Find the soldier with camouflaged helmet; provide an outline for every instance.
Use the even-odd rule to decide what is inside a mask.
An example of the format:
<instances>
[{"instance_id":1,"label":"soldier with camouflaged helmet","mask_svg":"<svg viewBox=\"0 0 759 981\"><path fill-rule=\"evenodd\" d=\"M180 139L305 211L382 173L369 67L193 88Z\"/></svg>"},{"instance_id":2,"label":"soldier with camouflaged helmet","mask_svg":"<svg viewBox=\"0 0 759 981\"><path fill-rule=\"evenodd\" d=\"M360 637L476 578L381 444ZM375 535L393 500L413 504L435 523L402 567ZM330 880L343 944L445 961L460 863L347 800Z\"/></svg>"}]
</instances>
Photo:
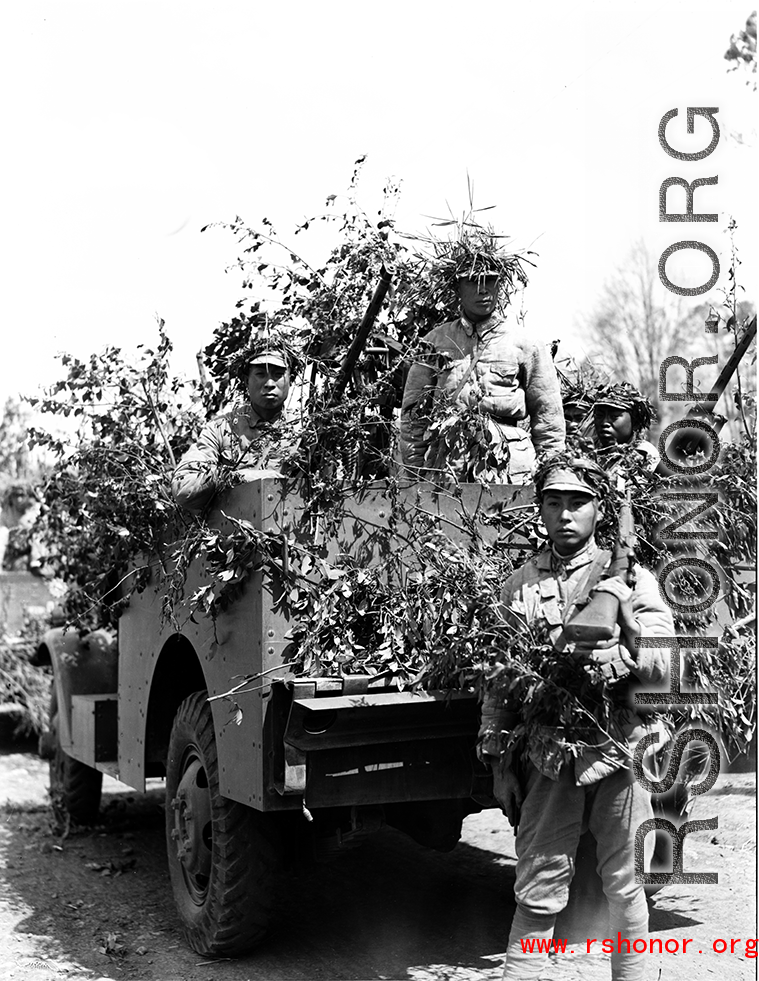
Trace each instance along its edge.
<instances>
[{"instance_id":1,"label":"soldier with camouflaged helmet","mask_svg":"<svg viewBox=\"0 0 759 981\"><path fill-rule=\"evenodd\" d=\"M596 442L601 453L613 452L616 447L632 447L640 456L640 460L646 469L654 471L661 460L657 448L644 437L654 419L654 409L649 399L627 382L604 386L597 392L593 401L593 419Z\"/></svg>"},{"instance_id":2,"label":"soldier with camouflaged helmet","mask_svg":"<svg viewBox=\"0 0 759 981\"><path fill-rule=\"evenodd\" d=\"M537 458L562 450L565 443L565 428L559 380L548 350L514 315L506 316L506 307L518 281L526 285L527 279L519 257L500 248L494 235L478 227L454 241L445 255L444 271L449 287L455 289L459 302L459 316L438 326L422 338L421 351L410 368L403 395L400 427L402 460L407 477L425 477L444 468L459 480L478 479L495 482L522 484L530 482ZM481 454L474 464L444 444L435 430L435 417L441 410L474 416L478 435L468 442L467 451Z\"/></svg>"},{"instance_id":3,"label":"soldier with camouflaged helmet","mask_svg":"<svg viewBox=\"0 0 759 981\"><path fill-rule=\"evenodd\" d=\"M616 686L626 687L632 677L648 684L662 681L668 666L667 650L635 646L637 637L673 635L672 615L661 597L653 573L636 565L632 588L620 576L602 577L612 557L595 542L595 531L603 501L609 494L607 474L593 462L567 453L548 460L536 474L536 490L549 542L547 546L505 581L501 600L513 625L543 625L556 652L575 662L579 671L598 671L614 705L609 732L589 725L576 746L568 745L566 719L547 719L518 752L505 737L519 725L523 706L509 703L508 692L490 691L483 700L479 756L494 769L494 793L511 824L517 826L516 911L508 943L504 981L538 979L548 954L524 949L523 940L550 940L558 916L567 906L581 835L589 828L596 840L597 866L609 906L612 935L644 939L648 931L648 912L644 889L635 879L635 838L638 827L652 816L649 793L632 777L631 757L636 745L650 730L624 697L614 698ZM619 602L611 640L584 646L569 641L564 628L595 592L610 592ZM612 955L612 981L639 981L645 977L646 954L619 952Z\"/></svg>"}]
</instances>

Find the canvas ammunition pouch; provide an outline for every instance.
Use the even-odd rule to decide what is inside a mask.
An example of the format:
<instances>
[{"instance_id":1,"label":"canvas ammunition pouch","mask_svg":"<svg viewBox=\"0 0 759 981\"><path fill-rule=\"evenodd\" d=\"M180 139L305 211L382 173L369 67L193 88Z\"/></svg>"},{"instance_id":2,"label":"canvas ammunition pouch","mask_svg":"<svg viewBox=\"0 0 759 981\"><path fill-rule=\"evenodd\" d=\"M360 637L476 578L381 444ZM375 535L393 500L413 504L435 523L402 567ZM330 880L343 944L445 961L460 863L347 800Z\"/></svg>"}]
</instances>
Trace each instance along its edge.
<instances>
[{"instance_id":1,"label":"canvas ammunition pouch","mask_svg":"<svg viewBox=\"0 0 759 981\"><path fill-rule=\"evenodd\" d=\"M553 642L557 650L570 650L579 660L583 656L600 670L607 683L614 684L628 677L630 673L629 667L621 659L618 634L613 640L597 642L591 649L570 644L562 626ZM589 603L593 590L601 580L611 564L612 554L609 550L600 550L589 566L586 574L573 593L566 607L563 618L563 624L567 624Z\"/></svg>"}]
</instances>

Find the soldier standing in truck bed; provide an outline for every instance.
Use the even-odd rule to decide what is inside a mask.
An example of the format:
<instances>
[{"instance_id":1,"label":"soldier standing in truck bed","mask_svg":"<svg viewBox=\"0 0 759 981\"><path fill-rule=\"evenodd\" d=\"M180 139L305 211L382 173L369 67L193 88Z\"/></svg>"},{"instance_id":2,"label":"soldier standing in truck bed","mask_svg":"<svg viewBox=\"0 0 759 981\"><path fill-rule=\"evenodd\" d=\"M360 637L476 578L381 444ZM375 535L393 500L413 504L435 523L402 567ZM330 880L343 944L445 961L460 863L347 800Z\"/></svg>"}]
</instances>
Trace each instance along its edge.
<instances>
[{"instance_id":1,"label":"soldier standing in truck bed","mask_svg":"<svg viewBox=\"0 0 759 981\"><path fill-rule=\"evenodd\" d=\"M422 339L422 352L409 370L403 396L401 416L401 455L407 476L418 478L447 467L459 480L476 479L522 484L530 481L537 457L551 454L564 448L565 429L559 380L546 346L536 339L514 316L507 318L502 310L508 303L514 276L527 283L517 257L494 248L467 256L464 243L450 278L459 298L460 316L436 327ZM436 413L448 400L450 411L478 413L484 438L481 448L483 459L472 471L465 459L452 458L431 427ZM529 418L530 432L523 427Z\"/></svg>"},{"instance_id":2,"label":"soldier standing in truck bed","mask_svg":"<svg viewBox=\"0 0 759 981\"><path fill-rule=\"evenodd\" d=\"M205 425L196 442L187 452L175 470L172 479L172 492L176 502L189 511L200 513L205 509L218 491L236 482L258 476L277 474L287 438L284 410L296 364L293 355L281 337L274 335L253 342L238 356L235 371L238 382L245 393L245 400Z\"/></svg>"},{"instance_id":3,"label":"soldier standing in truck bed","mask_svg":"<svg viewBox=\"0 0 759 981\"><path fill-rule=\"evenodd\" d=\"M635 451L641 465L647 470L654 471L661 460L657 448L645 438L654 417L654 410L650 400L628 382L606 385L597 392L593 400L593 417L595 436L599 451L613 459L617 448L629 447Z\"/></svg>"}]
</instances>

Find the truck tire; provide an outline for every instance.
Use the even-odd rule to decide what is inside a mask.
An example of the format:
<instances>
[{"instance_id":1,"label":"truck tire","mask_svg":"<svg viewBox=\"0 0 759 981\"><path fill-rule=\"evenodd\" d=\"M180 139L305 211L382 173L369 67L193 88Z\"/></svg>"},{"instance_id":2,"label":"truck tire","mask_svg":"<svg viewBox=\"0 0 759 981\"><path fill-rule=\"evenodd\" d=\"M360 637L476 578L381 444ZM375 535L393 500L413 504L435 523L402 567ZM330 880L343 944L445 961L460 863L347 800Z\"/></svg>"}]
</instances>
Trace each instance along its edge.
<instances>
[{"instance_id":1,"label":"truck tire","mask_svg":"<svg viewBox=\"0 0 759 981\"><path fill-rule=\"evenodd\" d=\"M166 779L166 827L168 862L174 896L187 943L198 953L209 957L234 956L244 953L261 941L268 931L275 903L275 889L282 858L280 838L270 815L264 815L240 803L225 798L219 793L218 762L212 715L206 692L196 692L182 702L175 717L170 739Z\"/></svg>"},{"instance_id":2,"label":"truck tire","mask_svg":"<svg viewBox=\"0 0 759 981\"><path fill-rule=\"evenodd\" d=\"M91 824L97 821L100 807L103 773L70 757L62 749L56 732L52 758L49 763L50 771L50 793L53 809L60 822L64 824L67 814L74 821L80 824ZM53 722L57 727L57 719Z\"/></svg>"},{"instance_id":3,"label":"truck tire","mask_svg":"<svg viewBox=\"0 0 759 981\"><path fill-rule=\"evenodd\" d=\"M53 810L59 823L65 824L67 817L80 824L92 824L97 820L100 808L103 774L98 770L76 760L66 754L61 747L58 731L58 716L56 695L54 690L51 699L48 730L41 739L45 740L47 753L49 757L49 789Z\"/></svg>"}]
</instances>

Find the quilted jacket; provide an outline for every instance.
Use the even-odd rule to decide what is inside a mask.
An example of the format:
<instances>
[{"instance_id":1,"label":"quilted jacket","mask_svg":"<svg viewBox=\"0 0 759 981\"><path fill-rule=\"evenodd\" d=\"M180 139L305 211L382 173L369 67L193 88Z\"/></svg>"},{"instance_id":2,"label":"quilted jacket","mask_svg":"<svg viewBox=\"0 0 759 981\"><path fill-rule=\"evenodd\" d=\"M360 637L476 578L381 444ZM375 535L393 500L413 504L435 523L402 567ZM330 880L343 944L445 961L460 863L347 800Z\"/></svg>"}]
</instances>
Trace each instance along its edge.
<instances>
[{"instance_id":1,"label":"quilted jacket","mask_svg":"<svg viewBox=\"0 0 759 981\"><path fill-rule=\"evenodd\" d=\"M550 548L544 549L508 578L503 587L502 600L506 608L516 619L529 623L542 619L547 627L554 646L572 656L574 646L565 642L562 635L564 622L573 615L572 598L580 589L598 549L592 539L587 548L564 561L558 560ZM652 730L632 707L621 707L616 714L613 738L604 737L598 728L587 732L588 749L572 761L577 784L591 784L627 764L637 742ZM643 567L635 566L636 582L632 596L633 614L643 637L672 637L675 633L671 612L660 595L655 576ZM496 757L500 754L499 732L511 729L518 719L499 696L488 693L482 703L483 758ZM539 743L529 745L528 754L532 763L545 775L556 779L560 768L567 760L562 744L562 729L545 726ZM635 652L636 664L632 674L644 685L660 687L669 667L669 649L666 645L661 648L642 647ZM588 653L596 662L621 663L619 652L620 637L617 625L614 638Z\"/></svg>"},{"instance_id":2,"label":"quilted jacket","mask_svg":"<svg viewBox=\"0 0 759 981\"><path fill-rule=\"evenodd\" d=\"M202 512L216 492L224 468L236 472L241 480L277 473L280 462L284 417L280 416L271 423L261 419L250 405L233 407L204 426L197 441L185 454L172 476L172 493L178 504L190 511L197 513Z\"/></svg>"},{"instance_id":3,"label":"quilted jacket","mask_svg":"<svg viewBox=\"0 0 759 981\"><path fill-rule=\"evenodd\" d=\"M504 479L519 477L512 482L527 482L537 457L564 449L565 427L558 377L546 347L532 338L523 326L509 322L496 314L475 327L464 317L439 325L423 338L424 353L410 369L404 392L401 415L401 457L406 468L421 468L433 466L437 450L429 431L429 415L425 408L425 394L447 392L463 405L477 408L487 416L492 441L509 441L511 463ZM530 417L530 433L517 423Z\"/></svg>"}]
</instances>

